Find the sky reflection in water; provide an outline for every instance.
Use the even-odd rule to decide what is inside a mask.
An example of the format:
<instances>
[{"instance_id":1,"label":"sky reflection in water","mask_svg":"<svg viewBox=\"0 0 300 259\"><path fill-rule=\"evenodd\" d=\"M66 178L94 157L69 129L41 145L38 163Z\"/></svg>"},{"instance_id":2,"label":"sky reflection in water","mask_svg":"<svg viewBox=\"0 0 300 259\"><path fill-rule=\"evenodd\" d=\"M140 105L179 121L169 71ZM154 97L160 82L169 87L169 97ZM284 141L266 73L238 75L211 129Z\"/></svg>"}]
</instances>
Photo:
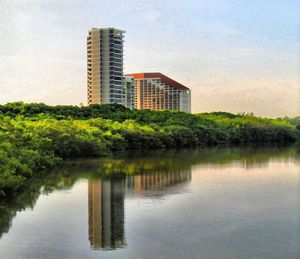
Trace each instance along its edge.
<instances>
[{"instance_id":1,"label":"sky reflection in water","mask_svg":"<svg viewBox=\"0 0 300 259\"><path fill-rule=\"evenodd\" d=\"M67 165L44 177L32 179L23 193L10 201L2 201L0 211L0 258L95 258L101 255L108 258L299 258L300 215L299 180L299 154L295 148L248 148L231 148L154 152L143 155L133 154L121 155L115 158L69 161Z\"/></svg>"}]
</instances>

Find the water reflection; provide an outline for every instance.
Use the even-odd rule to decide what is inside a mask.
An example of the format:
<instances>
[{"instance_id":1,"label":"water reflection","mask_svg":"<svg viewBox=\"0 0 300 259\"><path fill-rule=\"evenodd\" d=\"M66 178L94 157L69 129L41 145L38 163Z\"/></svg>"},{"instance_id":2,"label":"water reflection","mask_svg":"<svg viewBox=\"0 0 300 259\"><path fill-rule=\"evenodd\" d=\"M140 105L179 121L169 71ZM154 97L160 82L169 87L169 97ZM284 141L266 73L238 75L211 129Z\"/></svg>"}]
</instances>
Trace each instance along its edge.
<instances>
[{"instance_id":1,"label":"water reflection","mask_svg":"<svg viewBox=\"0 0 300 259\"><path fill-rule=\"evenodd\" d=\"M124 246L124 191L125 183L123 179L113 180L88 180L88 202L89 238L91 247L95 249L100 249L102 248L107 249L118 248Z\"/></svg>"},{"instance_id":2,"label":"water reflection","mask_svg":"<svg viewBox=\"0 0 300 259\"><path fill-rule=\"evenodd\" d=\"M126 179L126 192L129 194L148 196L161 196L167 194L171 194L172 190L168 187L175 187L175 186L179 187L183 186L181 184L191 181L191 168L187 169L189 170L184 170L176 172L161 172L145 175L145 174L134 176L128 176Z\"/></svg>"},{"instance_id":3,"label":"water reflection","mask_svg":"<svg viewBox=\"0 0 300 259\"><path fill-rule=\"evenodd\" d=\"M171 193L168 187L181 186L181 184L189 182L191 179L191 170L184 170L186 171L172 172L160 172L149 174L145 174L133 176L129 176L122 178L100 180L102 179L88 179L88 213L89 239L91 247L96 250L103 249L113 249L120 248L125 246L124 222L124 200L126 194L134 194L142 195L146 197L150 195L159 196Z\"/></svg>"},{"instance_id":4,"label":"water reflection","mask_svg":"<svg viewBox=\"0 0 300 259\"><path fill-rule=\"evenodd\" d=\"M124 225L125 207L124 201L133 197L146 198L158 198L164 195L181 192L191 180L191 168L199 167L204 168L220 167L222 169L237 163L247 169L262 167L267 167L270 161L288 161L292 160L299 165L299 151L294 148L267 148L247 147L245 148L219 148L173 151L149 152L143 155L131 153L117 158L113 158L75 161L69 163L53 172L30 179L22 192L9 199L0 199L0 237L9 231L12 225L12 221L18 212L30 208L34 210L36 202L41 194L49 194L54 191L71 188L80 179L86 179L88 183L88 238L91 247L96 250L121 248L127 245Z\"/></svg>"}]
</instances>

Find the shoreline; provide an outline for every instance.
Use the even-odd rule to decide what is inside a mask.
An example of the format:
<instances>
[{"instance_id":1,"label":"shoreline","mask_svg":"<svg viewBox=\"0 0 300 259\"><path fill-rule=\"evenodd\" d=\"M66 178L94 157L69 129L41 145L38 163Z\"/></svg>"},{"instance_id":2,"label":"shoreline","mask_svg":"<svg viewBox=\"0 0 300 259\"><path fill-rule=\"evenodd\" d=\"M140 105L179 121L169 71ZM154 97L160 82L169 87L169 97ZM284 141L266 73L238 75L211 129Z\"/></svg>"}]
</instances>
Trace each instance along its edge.
<instances>
[{"instance_id":1,"label":"shoreline","mask_svg":"<svg viewBox=\"0 0 300 259\"><path fill-rule=\"evenodd\" d=\"M241 114L237 115L224 112L193 114L175 111L130 110L120 105L92 105L87 107L65 106L50 106L39 104L12 103L0 106L0 195L16 192L25 180L42 171L52 167L67 158L94 157L112 156L119 152L151 152L151 150L167 149L177 149L199 147L210 147L234 145L262 144L266 143L270 145L287 144L295 143L300 140L300 127L298 123L298 118L272 119L256 117L251 114Z\"/></svg>"}]
</instances>

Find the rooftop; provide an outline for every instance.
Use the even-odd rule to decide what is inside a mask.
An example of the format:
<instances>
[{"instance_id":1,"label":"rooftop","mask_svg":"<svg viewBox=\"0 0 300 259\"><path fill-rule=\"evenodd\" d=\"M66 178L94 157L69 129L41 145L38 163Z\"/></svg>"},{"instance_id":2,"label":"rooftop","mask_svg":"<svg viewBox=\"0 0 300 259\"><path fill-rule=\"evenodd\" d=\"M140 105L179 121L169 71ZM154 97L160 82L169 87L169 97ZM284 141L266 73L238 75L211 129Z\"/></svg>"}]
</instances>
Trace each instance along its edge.
<instances>
[{"instance_id":1,"label":"rooftop","mask_svg":"<svg viewBox=\"0 0 300 259\"><path fill-rule=\"evenodd\" d=\"M181 90L190 90L189 88L174 80L161 73L157 72L152 72L150 73L140 73L126 74L126 76L131 76L135 79L155 78L157 78L161 80L164 83L176 89Z\"/></svg>"},{"instance_id":2,"label":"rooftop","mask_svg":"<svg viewBox=\"0 0 300 259\"><path fill-rule=\"evenodd\" d=\"M125 33L125 31L123 30L112 27L108 27L104 28L93 28L89 31L96 30L114 30L119 31Z\"/></svg>"}]
</instances>

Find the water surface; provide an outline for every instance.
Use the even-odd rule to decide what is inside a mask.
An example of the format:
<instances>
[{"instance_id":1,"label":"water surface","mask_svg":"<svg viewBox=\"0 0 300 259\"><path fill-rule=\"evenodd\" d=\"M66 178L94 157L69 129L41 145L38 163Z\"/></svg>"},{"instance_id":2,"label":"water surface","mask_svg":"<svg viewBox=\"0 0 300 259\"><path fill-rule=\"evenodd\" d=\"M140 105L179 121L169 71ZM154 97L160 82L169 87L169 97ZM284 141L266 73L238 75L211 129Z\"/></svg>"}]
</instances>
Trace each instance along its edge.
<instances>
[{"instance_id":1,"label":"water surface","mask_svg":"<svg viewBox=\"0 0 300 259\"><path fill-rule=\"evenodd\" d=\"M245 147L247 148L218 148L191 150L149 152L145 154L135 154L119 155L113 158L77 160L70 162L45 176L37 177L29 181L25 190L14 198L0 203L0 258L231 258L300 258L300 189L299 172L300 158L296 148Z\"/></svg>"}]
</instances>

